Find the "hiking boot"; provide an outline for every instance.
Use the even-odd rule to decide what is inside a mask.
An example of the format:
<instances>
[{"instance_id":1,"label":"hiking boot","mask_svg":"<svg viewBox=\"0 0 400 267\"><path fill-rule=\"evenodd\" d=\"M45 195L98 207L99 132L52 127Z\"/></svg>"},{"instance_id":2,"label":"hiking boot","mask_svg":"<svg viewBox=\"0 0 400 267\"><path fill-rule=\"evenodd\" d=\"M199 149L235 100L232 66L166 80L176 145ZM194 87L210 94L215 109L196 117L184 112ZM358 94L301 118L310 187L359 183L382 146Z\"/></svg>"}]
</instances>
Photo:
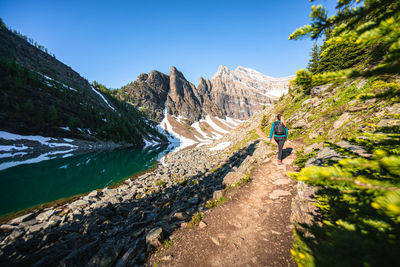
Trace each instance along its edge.
<instances>
[{"instance_id":1,"label":"hiking boot","mask_svg":"<svg viewBox=\"0 0 400 267\"><path fill-rule=\"evenodd\" d=\"M282 160L278 160L278 165L282 165Z\"/></svg>"}]
</instances>

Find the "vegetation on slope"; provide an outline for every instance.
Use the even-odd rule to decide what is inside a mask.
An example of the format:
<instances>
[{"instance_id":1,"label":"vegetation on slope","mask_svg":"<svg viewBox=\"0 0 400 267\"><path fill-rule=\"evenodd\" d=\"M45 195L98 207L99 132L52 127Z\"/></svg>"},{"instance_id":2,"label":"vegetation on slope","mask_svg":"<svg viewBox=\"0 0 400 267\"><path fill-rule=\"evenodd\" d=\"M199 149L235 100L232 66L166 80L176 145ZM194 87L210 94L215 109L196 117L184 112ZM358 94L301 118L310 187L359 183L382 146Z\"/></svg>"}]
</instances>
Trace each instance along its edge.
<instances>
[{"instance_id":1,"label":"vegetation on slope","mask_svg":"<svg viewBox=\"0 0 400 267\"><path fill-rule=\"evenodd\" d=\"M110 140L120 143L129 143L138 146L144 145L143 136L161 136L158 132L149 125L142 113L132 106L112 96L112 91L95 82L91 85L68 67L28 43L18 35L10 32L3 23L0 29L1 52L0 63L0 85L1 89L0 102L0 119L3 130L24 134L38 134L50 136L68 136L82 138L97 138L101 140ZM91 86L102 92L103 97L116 109L111 108L92 90ZM70 130L64 130L59 127L68 127ZM23 52L28 49L32 51L27 54Z\"/></svg>"},{"instance_id":2,"label":"vegetation on slope","mask_svg":"<svg viewBox=\"0 0 400 267\"><path fill-rule=\"evenodd\" d=\"M395 266L400 252L400 87L399 79L400 65L400 1L371 0L367 1L339 0L337 6L338 14L329 18L323 6L314 7L311 16L312 24L296 30L289 38L294 39L307 35L314 39L324 34L325 38L322 46L313 48L309 69L299 71L288 95L281 99L275 108L277 112L282 112L287 120L291 134L304 139L308 145L314 148L326 146L340 155L341 160L325 160L322 166L306 166L307 159L318 157L318 149L309 149L307 154L299 155L298 165L305 166L299 173L290 174L293 178L318 188L315 194L318 213L311 225L303 224L297 226L295 230L296 241L292 253L299 266Z\"/></svg>"}]
</instances>

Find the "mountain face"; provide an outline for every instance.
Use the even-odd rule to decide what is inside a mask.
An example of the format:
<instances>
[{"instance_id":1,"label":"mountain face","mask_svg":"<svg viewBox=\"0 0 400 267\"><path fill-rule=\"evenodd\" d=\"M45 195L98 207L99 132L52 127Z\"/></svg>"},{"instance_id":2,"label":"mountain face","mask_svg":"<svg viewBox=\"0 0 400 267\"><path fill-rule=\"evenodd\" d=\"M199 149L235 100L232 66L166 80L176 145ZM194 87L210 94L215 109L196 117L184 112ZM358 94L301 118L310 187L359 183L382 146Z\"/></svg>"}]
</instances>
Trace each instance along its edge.
<instances>
[{"instance_id":1,"label":"mountain face","mask_svg":"<svg viewBox=\"0 0 400 267\"><path fill-rule=\"evenodd\" d=\"M270 105L275 101L283 94L288 92L289 82L294 77L277 78L273 78L251 69L239 66L233 71L224 66L220 66L216 74L212 77L211 82L212 89L211 92L211 98L216 105L222 108L226 116L238 119L248 119L256 113L262 110L265 105Z\"/></svg>"},{"instance_id":2,"label":"mountain face","mask_svg":"<svg viewBox=\"0 0 400 267\"><path fill-rule=\"evenodd\" d=\"M163 111L165 107L165 103L170 87L169 76L157 71L152 71L151 73L147 74L144 73L140 75L136 81L129 84L125 86L118 90L116 94L120 99L129 103L135 106L147 115L147 117L155 121L160 122L164 116Z\"/></svg>"},{"instance_id":3,"label":"mountain face","mask_svg":"<svg viewBox=\"0 0 400 267\"><path fill-rule=\"evenodd\" d=\"M154 121L160 122L163 118L162 111L166 107L166 113L172 116L183 117L192 123L201 119L205 119L207 115L222 118L228 117L238 119L247 119L257 112L261 111L263 106L271 104L279 98L282 94L287 93L290 79L294 77L277 78L273 78L251 69L238 66L233 72L224 66L220 66L217 72L211 80L200 77L200 81L197 87L186 80L183 74L174 67L172 67L168 76L157 71L153 71L149 74L141 74L136 81L120 89L117 94L121 99L129 102L140 108L144 109Z\"/></svg>"},{"instance_id":4,"label":"mountain face","mask_svg":"<svg viewBox=\"0 0 400 267\"><path fill-rule=\"evenodd\" d=\"M8 132L25 135L40 135L52 137L67 137L95 141L99 140L106 141L113 141L117 143L128 143L138 147L144 145L146 140L166 140L147 120L137 109L113 97L111 92L92 85L76 72L52 56L32 45L19 35L8 30L5 25L0 25L0 123L0 131ZM153 87L162 90L156 94L162 96L163 87L157 83L158 78L148 81ZM164 92L169 92L167 87Z\"/></svg>"},{"instance_id":5,"label":"mountain face","mask_svg":"<svg viewBox=\"0 0 400 267\"><path fill-rule=\"evenodd\" d=\"M168 76L157 71L153 71L148 74L141 74L136 81L120 89L116 94L121 100L127 101L146 113L148 117L160 124L162 128L182 140L200 142L219 138L237 125L239 120L248 119L254 114L262 110L265 105L270 105L288 90L289 80L293 77L281 78L274 78L266 76L254 70L242 67L238 67L233 71L221 65L211 80L201 77L198 87L186 80L183 74L174 67L172 67Z\"/></svg>"}]
</instances>

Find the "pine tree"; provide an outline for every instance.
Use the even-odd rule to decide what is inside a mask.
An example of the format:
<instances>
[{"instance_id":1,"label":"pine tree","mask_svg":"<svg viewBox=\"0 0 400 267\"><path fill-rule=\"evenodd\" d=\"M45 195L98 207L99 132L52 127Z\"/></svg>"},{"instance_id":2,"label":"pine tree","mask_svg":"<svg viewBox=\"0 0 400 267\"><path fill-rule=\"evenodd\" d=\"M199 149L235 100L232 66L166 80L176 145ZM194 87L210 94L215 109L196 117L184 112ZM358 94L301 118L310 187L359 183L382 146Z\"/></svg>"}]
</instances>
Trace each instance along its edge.
<instances>
[{"instance_id":1,"label":"pine tree","mask_svg":"<svg viewBox=\"0 0 400 267\"><path fill-rule=\"evenodd\" d=\"M54 105L51 105L49 109L48 116L49 121L51 125L56 125L58 121L58 115L57 110Z\"/></svg>"},{"instance_id":2,"label":"pine tree","mask_svg":"<svg viewBox=\"0 0 400 267\"><path fill-rule=\"evenodd\" d=\"M329 39L329 43L339 45L344 42L348 42L354 44L359 49L371 56L370 62L376 65L365 72L361 67L362 75L371 75L375 73L400 73L400 43L397 41L400 40L400 1L386 0L338 0L336 8L338 10L336 15L328 17L326 9L322 5L314 6L310 15L311 19L311 24L300 28L290 35L289 39L298 39L307 36L315 40L325 33L330 33ZM380 61L377 65L375 61Z\"/></svg>"},{"instance_id":3,"label":"pine tree","mask_svg":"<svg viewBox=\"0 0 400 267\"><path fill-rule=\"evenodd\" d=\"M318 71L319 67L320 59L320 48L317 43L318 42L314 42L314 45L310 54L311 57L308 64L307 68L310 72L314 74Z\"/></svg>"}]
</instances>

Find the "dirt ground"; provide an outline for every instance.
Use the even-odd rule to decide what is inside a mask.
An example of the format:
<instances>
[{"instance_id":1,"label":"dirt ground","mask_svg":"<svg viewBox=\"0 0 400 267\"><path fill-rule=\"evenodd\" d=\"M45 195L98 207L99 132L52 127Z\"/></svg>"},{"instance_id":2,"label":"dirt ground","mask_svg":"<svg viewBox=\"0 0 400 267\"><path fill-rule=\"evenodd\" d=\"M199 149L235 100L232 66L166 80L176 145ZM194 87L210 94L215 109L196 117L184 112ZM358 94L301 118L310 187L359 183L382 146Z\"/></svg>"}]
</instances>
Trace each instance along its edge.
<instances>
[{"instance_id":1,"label":"dirt ground","mask_svg":"<svg viewBox=\"0 0 400 267\"><path fill-rule=\"evenodd\" d=\"M285 144L286 157L283 165L277 165L276 159L260 163L250 176L252 181L239 188L235 188L229 191L226 196L227 200L225 204L206 211L202 223L198 226L181 229L172 234L173 245L168 248L163 248L149 258L147 266L279 266L297 266L290 256L293 240L293 227L290 222L291 202L295 192L295 182L286 175L286 171L293 171L292 163L295 157L295 152L301 145L296 142L290 141Z\"/></svg>"}]
</instances>

